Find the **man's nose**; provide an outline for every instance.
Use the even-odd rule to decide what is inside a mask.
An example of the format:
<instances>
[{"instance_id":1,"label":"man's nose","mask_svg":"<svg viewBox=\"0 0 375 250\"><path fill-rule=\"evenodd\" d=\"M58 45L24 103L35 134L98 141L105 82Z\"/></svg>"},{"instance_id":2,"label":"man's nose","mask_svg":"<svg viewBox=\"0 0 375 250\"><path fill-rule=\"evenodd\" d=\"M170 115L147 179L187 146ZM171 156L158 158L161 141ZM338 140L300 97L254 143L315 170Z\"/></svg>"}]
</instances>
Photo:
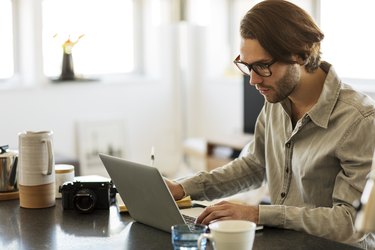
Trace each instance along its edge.
<instances>
[{"instance_id":1,"label":"man's nose","mask_svg":"<svg viewBox=\"0 0 375 250\"><path fill-rule=\"evenodd\" d=\"M250 77L249 84L253 86L255 86L257 84L261 83L263 80L263 78L257 74L253 69L250 73Z\"/></svg>"}]
</instances>

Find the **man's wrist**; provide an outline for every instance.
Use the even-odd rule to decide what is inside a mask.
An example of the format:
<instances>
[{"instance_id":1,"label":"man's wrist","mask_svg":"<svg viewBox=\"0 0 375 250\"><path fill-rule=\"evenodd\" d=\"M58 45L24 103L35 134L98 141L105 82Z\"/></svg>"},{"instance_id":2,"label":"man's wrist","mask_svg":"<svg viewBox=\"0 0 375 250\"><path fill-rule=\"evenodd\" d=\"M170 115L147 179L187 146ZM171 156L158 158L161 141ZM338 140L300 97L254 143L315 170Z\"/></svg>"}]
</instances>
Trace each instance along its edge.
<instances>
[{"instance_id":1,"label":"man's wrist","mask_svg":"<svg viewBox=\"0 0 375 250\"><path fill-rule=\"evenodd\" d=\"M179 199L181 199L185 197L186 196L185 191L183 187L180 183L176 182L175 182L177 189L178 200Z\"/></svg>"}]
</instances>

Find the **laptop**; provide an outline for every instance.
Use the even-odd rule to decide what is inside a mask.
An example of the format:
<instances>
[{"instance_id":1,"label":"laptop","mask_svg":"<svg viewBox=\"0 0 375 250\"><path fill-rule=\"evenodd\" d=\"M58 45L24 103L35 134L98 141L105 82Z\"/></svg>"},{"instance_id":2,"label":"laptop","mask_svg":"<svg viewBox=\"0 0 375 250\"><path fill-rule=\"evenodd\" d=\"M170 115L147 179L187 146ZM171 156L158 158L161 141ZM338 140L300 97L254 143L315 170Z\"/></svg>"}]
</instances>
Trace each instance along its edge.
<instances>
[{"instance_id":1,"label":"laptop","mask_svg":"<svg viewBox=\"0 0 375 250\"><path fill-rule=\"evenodd\" d=\"M131 217L136 221L170 233L172 225L179 224L185 224L194 223L195 218L203 211L203 207L198 207L186 209L179 209L174 199L157 168L149 166L104 154L98 154L114 184L118 192L125 203Z\"/></svg>"}]
</instances>

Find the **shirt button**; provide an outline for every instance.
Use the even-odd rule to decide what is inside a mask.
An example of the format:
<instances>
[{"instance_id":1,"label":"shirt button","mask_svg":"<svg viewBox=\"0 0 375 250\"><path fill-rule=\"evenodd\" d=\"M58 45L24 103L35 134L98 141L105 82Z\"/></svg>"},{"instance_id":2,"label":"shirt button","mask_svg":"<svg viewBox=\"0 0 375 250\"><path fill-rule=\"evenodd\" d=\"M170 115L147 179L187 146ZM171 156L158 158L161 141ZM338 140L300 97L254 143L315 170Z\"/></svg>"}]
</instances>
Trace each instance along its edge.
<instances>
[{"instance_id":1,"label":"shirt button","mask_svg":"<svg viewBox=\"0 0 375 250\"><path fill-rule=\"evenodd\" d=\"M284 192L283 193L282 191L281 196L283 199L286 195L286 193Z\"/></svg>"},{"instance_id":2,"label":"shirt button","mask_svg":"<svg viewBox=\"0 0 375 250\"><path fill-rule=\"evenodd\" d=\"M286 169L286 173L289 173L289 169L287 167Z\"/></svg>"}]
</instances>

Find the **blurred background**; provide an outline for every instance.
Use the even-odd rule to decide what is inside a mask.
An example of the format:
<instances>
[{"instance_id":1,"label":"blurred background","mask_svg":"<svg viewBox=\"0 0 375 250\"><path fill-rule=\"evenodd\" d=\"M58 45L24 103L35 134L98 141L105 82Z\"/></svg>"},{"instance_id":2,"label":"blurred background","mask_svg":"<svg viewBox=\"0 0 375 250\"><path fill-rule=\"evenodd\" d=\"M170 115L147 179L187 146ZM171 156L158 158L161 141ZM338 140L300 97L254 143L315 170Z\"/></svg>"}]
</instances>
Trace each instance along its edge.
<instances>
[{"instance_id":1,"label":"blurred background","mask_svg":"<svg viewBox=\"0 0 375 250\"><path fill-rule=\"evenodd\" d=\"M54 134L54 150L57 162L74 164L78 174L106 174L97 156L98 151L149 164L151 147L155 147L155 164L165 175L173 177L205 169L211 169L237 156L242 148L251 138L251 129L245 129L245 106L250 110L253 104L246 102L244 92L248 86L242 75L234 68L232 61L239 53L239 22L246 11L259 1L243 0L0 0L0 98L2 106L0 122L0 145L8 144L13 149L18 149L18 132L52 130ZM375 36L372 25L375 21L373 13L375 2L368 0L325 1L313 0L292 0L313 16L325 34L325 38L322 44L322 58L332 64L345 82L375 98L373 60L375 56ZM74 79L64 79L62 73L63 65L74 71ZM69 60L63 64L64 50L69 45Z\"/></svg>"}]
</instances>

